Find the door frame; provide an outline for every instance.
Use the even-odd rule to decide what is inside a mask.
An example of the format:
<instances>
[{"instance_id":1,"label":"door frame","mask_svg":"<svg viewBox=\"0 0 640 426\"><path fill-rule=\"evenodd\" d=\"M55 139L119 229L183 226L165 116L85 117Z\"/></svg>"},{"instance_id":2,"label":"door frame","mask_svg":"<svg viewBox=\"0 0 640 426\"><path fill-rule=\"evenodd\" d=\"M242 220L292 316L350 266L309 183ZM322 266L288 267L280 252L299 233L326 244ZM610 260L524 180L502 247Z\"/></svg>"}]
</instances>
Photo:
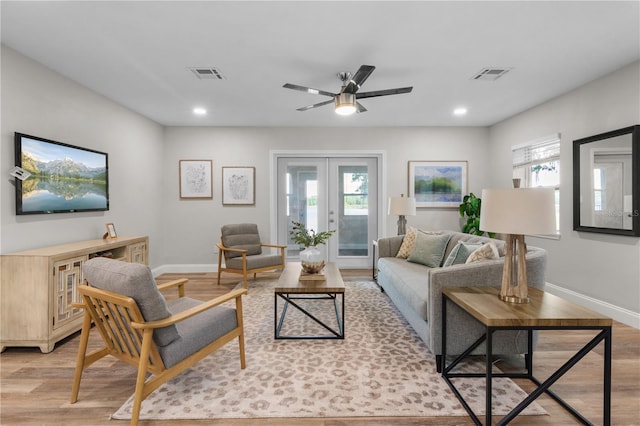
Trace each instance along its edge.
<instances>
[{"instance_id":1,"label":"door frame","mask_svg":"<svg viewBox=\"0 0 640 426\"><path fill-rule=\"evenodd\" d=\"M270 189L269 198L270 202L269 211L270 231L271 239L277 238L277 166L279 158L294 158L298 157L315 158L376 158L378 166L378 181L377 183L378 197L377 216L378 214L377 233L374 239L380 238L380 236L386 235L386 214L384 208L385 204L383 200L387 200L387 195L386 150L321 150L269 150L269 171Z\"/></svg>"}]
</instances>

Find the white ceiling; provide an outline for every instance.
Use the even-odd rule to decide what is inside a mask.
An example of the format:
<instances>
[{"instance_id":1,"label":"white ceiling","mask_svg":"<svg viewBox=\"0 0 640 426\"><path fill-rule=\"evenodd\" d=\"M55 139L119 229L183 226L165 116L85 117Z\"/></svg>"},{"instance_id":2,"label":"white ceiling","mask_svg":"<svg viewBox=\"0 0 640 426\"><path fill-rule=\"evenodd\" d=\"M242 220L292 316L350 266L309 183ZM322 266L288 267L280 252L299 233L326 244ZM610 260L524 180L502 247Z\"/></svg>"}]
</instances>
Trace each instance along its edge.
<instances>
[{"instance_id":1,"label":"white ceiling","mask_svg":"<svg viewBox=\"0 0 640 426\"><path fill-rule=\"evenodd\" d=\"M170 126L489 126L640 59L640 2L584 1L514 2L498 1L445 2L429 1L280 1L194 1L24 2L3 0L0 4L2 43L91 89L159 123ZM281 88L286 82L337 92L341 84L336 74L341 71L355 72L362 63L377 67L360 91L414 86L413 93L361 100L368 112L346 117L337 116L330 105L303 112L295 109L330 98ZM476 81L471 78L484 67L513 67L510 72L495 81ZM192 67L218 67L225 80L200 80L188 69ZM452 116L453 108L465 105L469 111L465 117ZM207 116L197 117L191 112L196 105L208 109Z\"/></svg>"}]
</instances>

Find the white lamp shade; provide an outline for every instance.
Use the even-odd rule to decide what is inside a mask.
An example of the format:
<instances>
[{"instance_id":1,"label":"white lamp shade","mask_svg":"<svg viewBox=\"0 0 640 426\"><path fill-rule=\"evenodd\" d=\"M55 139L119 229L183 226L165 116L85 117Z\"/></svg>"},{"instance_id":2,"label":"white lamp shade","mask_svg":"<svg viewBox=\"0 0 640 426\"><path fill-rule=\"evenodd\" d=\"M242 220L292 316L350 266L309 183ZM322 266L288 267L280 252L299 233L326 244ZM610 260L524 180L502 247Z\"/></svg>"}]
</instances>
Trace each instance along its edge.
<instances>
[{"instance_id":1,"label":"white lamp shade","mask_svg":"<svg viewBox=\"0 0 640 426\"><path fill-rule=\"evenodd\" d=\"M400 196L402 197L389 197L388 215L407 216L411 216L416 215L416 207L415 198Z\"/></svg>"},{"instance_id":2,"label":"white lamp shade","mask_svg":"<svg viewBox=\"0 0 640 426\"><path fill-rule=\"evenodd\" d=\"M486 189L482 190L480 221L480 229L486 232L492 232L516 235L533 235L538 234L547 235L556 233L555 200L554 190L550 188L510 188L508 189Z\"/></svg>"}]
</instances>

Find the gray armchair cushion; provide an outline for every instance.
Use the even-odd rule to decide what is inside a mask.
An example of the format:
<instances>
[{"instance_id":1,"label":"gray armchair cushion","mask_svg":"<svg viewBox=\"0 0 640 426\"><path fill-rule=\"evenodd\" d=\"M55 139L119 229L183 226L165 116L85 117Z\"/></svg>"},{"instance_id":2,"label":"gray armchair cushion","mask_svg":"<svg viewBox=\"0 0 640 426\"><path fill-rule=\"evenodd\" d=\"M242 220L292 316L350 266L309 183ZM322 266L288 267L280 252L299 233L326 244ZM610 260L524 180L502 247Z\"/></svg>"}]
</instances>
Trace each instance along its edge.
<instances>
[{"instance_id":1,"label":"gray armchair cushion","mask_svg":"<svg viewBox=\"0 0 640 426\"><path fill-rule=\"evenodd\" d=\"M262 255L258 255L247 257L247 270L256 269L271 266L281 265L283 261L282 257L278 254L279 255L260 254ZM225 263L227 268L234 269L243 270L242 258L237 258L227 259Z\"/></svg>"},{"instance_id":2,"label":"gray armchair cushion","mask_svg":"<svg viewBox=\"0 0 640 426\"><path fill-rule=\"evenodd\" d=\"M86 262L83 266L84 277L90 286L133 298L136 302L144 319L149 322L166 318L171 315L165 299L158 289L150 269L145 265L134 263L129 263L100 257L96 257ZM176 326L172 325L154 330L154 340L158 346L165 346L178 339L179 335Z\"/></svg>"},{"instance_id":3,"label":"gray armchair cushion","mask_svg":"<svg viewBox=\"0 0 640 426\"><path fill-rule=\"evenodd\" d=\"M176 324L179 337L168 345L157 348L167 369L214 341L236 328L237 324L236 310L228 306L220 305L186 319ZM201 304L203 302L186 297L169 301L169 309L173 315Z\"/></svg>"},{"instance_id":4,"label":"gray armchair cushion","mask_svg":"<svg viewBox=\"0 0 640 426\"><path fill-rule=\"evenodd\" d=\"M261 241L257 225L255 224L244 223L240 224L231 224L222 226L221 231L221 236L222 244L226 247L247 250L247 256L257 255L262 254ZM241 253L229 252L225 252L226 259L241 257Z\"/></svg>"}]
</instances>

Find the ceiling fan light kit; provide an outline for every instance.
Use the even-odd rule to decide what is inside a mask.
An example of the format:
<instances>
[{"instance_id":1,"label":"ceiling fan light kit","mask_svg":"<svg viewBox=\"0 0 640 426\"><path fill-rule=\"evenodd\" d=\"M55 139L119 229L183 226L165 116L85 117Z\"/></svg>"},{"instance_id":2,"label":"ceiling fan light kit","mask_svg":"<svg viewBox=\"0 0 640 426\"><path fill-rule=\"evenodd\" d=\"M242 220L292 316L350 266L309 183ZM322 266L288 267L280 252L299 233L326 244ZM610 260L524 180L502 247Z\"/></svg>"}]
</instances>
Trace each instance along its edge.
<instances>
[{"instance_id":1,"label":"ceiling fan light kit","mask_svg":"<svg viewBox=\"0 0 640 426\"><path fill-rule=\"evenodd\" d=\"M347 93L339 93L335 98L335 112L340 115L350 115L356 112L356 107L355 94Z\"/></svg>"},{"instance_id":2,"label":"ceiling fan light kit","mask_svg":"<svg viewBox=\"0 0 640 426\"><path fill-rule=\"evenodd\" d=\"M334 93L305 86L288 83L283 85L284 88L331 97L333 100L325 101L296 109L299 111L305 111L332 103L335 103L335 112L340 115L350 115L356 112L366 112L367 110L362 104L358 102L358 99L408 93L412 92L412 87L407 87L392 89L379 90L367 92L357 92L365 81L375 69L375 66L367 65L361 65L357 72L353 76L348 72L341 72L337 74L343 84L339 93Z\"/></svg>"}]
</instances>

